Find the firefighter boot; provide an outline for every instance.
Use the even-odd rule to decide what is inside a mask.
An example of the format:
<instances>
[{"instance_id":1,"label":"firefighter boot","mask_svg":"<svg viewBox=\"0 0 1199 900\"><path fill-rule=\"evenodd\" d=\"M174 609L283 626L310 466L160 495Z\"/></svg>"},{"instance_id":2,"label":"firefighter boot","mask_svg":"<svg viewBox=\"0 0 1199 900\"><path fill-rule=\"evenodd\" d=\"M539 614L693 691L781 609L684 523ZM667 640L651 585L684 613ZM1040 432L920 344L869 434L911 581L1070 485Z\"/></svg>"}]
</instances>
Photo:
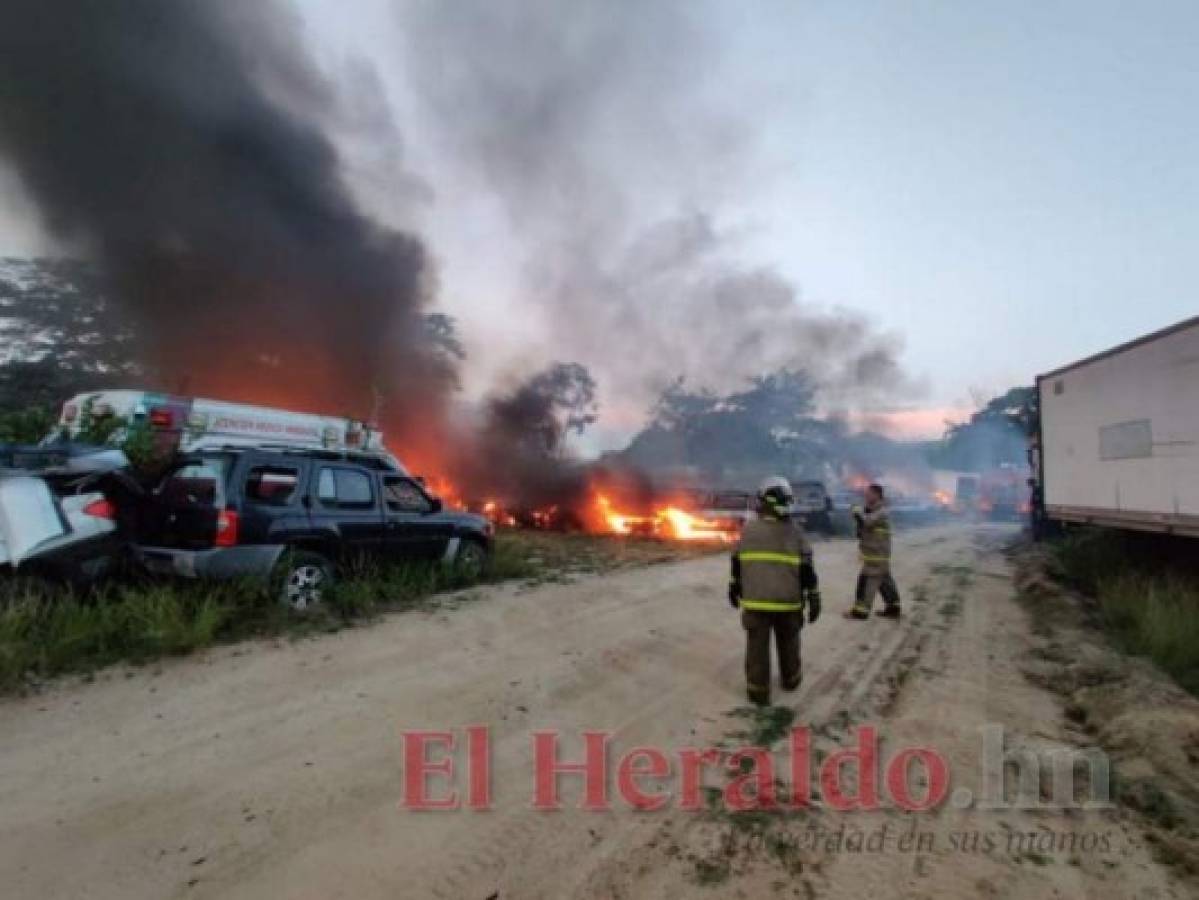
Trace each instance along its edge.
<instances>
[{"instance_id":1,"label":"firefighter boot","mask_svg":"<svg viewBox=\"0 0 1199 900\"><path fill-rule=\"evenodd\" d=\"M873 595L875 589L869 577L864 574L860 574L857 581L855 592L855 600L853 606L844 614L846 618L864 620L869 618Z\"/></svg>"},{"instance_id":2,"label":"firefighter boot","mask_svg":"<svg viewBox=\"0 0 1199 900\"><path fill-rule=\"evenodd\" d=\"M881 614L884 617L899 619L901 615L900 598L897 585L889 571L882 580L879 591L884 601L884 609Z\"/></svg>"}]
</instances>

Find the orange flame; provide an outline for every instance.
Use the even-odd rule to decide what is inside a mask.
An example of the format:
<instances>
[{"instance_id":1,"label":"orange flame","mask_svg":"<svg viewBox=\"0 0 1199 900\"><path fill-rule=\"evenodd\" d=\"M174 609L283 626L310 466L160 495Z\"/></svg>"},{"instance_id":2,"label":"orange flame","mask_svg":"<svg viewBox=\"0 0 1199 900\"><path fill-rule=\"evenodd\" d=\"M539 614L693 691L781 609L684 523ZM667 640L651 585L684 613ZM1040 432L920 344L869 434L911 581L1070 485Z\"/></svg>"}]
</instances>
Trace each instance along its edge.
<instances>
[{"instance_id":1,"label":"orange flame","mask_svg":"<svg viewBox=\"0 0 1199 900\"><path fill-rule=\"evenodd\" d=\"M623 535L639 534L683 541L706 541L729 542L735 539L735 534L727 529L692 514L676 506L669 506L657 510L651 515L630 514L614 509L609 498L602 494L596 496L596 505L606 530L612 534Z\"/></svg>"},{"instance_id":2,"label":"orange flame","mask_svg":"<svg viewBox=\"0 0 1199 900\"><path fill-rule=\"evenodd\" d=\"M603 522L611 533L625 535L652 531L655 524L655 518L651 516L638 516L625 513L614 510L610 501L605 495L597 495L597 505Z\"/></svg>"},{"instance_id":3,"label":"orange flame","mask_svg":"<svg viewBox=\"0 0 1199 900\"><path fill-rule=\"evenodd\" d=\"M668 507L657 512L658 519L667 525L669 536L679 540L711 541L728 542L734 539L733 534L715 524L686 512L676 507Z\"/></svg>"},{"instance_id":4,"label":"orange flame","mask_svg":"<svg viewBox=\"0 0 1199 900\"><path fill-rule=\"evenodd\" d=\"M444 506L448 509L463 511L467 510L467 505L451 481L442 476L434 475L422 475L418 473L426 491L432 495L441 499Z\"/></svg>"}]
</instances>

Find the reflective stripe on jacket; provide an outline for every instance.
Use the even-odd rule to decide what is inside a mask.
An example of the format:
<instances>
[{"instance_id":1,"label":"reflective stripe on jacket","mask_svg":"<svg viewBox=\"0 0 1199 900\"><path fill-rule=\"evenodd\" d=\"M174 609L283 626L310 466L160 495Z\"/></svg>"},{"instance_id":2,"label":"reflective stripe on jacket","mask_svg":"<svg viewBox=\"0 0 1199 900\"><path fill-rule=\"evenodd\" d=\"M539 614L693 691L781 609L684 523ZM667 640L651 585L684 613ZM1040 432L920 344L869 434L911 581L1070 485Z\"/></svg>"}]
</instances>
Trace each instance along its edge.
<instances>
[{"instance_id":1,"label":"reflective stripe on jacket","mask_svg":"<svg viewBox=\"0 0 1199 900\"><path fill-rule=\"evenodd\" d=\"M791 518L779 519L763 517L746 522L735 555L739 562L742 609L770 612L789 612L801 610L803 606L801 595L799 570L802 565L812 563L812 551L801 526Z\"/></svg>"},{"instance_id":2,"label":"reflective stripe on jacket","mask_svg":"<svg viewBox=\"0 0 1199 900\"><path fill-rule=\"evenodd\" d=\"M888 510L884 504L872 509L865 510L861 515L859 529L859 548L865 574L885 574L890 571L891 549L891 530Z\"/></svg>"}]
</instances>

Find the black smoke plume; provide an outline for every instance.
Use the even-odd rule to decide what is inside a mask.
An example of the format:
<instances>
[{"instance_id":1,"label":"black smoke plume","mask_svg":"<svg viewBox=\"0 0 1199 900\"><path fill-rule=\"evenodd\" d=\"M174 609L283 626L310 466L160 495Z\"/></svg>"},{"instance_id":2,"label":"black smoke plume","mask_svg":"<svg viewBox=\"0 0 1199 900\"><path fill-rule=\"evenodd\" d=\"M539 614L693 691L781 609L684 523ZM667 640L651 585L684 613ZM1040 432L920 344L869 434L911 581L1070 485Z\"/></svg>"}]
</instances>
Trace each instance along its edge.
<instances>
[{"instance_id":1,"label":"black smoke plume","mask_svg":"<svg viewBox=\"0 0 1199 900\"><path fill-rule=\"evenodd\" d=\"M453 475L459 487L473 500L491 499L511 508L573 507L585 498L590 469L571 456L566 443L570 433L581 433L597 419L596 384L588 370L578 364L558 362L550 365L507 390L495 393L485 401L482 418L472 439L459 443L466 452L456 457Z\"/></svg>"},{"instance_id":2,"label":"black smoke plume","mask_svg":"<svg viewBox=\"0 0 1199 900\"><path fill-rule=\"evenodd\" d=\"M423 244L413 236L380 226L360 212L343 181L337 151L320 124L335 119L336 93L305 55L297 18L272 0L119 0L7 0L0 29L0 156L16 170L54 236L94 257L117 297L139 321L144 359L169 389L366 415L381 411L388 423L428 425L453 383L453 354L432 352L427 326L444 331L444 324L424 319L434 277Z\"/></svg>"}]
</instances>

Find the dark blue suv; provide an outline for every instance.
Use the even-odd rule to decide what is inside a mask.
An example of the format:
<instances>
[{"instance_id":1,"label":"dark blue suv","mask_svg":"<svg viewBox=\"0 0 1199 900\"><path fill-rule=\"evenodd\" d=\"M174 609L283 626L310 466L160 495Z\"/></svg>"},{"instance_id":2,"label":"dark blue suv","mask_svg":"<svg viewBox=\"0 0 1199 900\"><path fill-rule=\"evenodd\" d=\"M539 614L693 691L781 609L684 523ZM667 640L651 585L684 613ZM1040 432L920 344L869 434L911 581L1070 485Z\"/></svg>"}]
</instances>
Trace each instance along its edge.
<instances>
[{"instance_id":1,"label":"dark blue suv","mask_svg":"<svg viewBox=\"0 0 1199 900\"><path fill-rule=\"evenodd\" d=\"M197 578L265 577L276 585L282 600L298 610L320 602L323 593L347 562L362 558L441 561L468 576L478 575L490 563L495 527L480 515L444 510L441 500L427 493L420 482L382 457L326 451L232 447L179 457L139 507L133 527L135 557L151 572Z\"/></svg>"}]
</instances>

